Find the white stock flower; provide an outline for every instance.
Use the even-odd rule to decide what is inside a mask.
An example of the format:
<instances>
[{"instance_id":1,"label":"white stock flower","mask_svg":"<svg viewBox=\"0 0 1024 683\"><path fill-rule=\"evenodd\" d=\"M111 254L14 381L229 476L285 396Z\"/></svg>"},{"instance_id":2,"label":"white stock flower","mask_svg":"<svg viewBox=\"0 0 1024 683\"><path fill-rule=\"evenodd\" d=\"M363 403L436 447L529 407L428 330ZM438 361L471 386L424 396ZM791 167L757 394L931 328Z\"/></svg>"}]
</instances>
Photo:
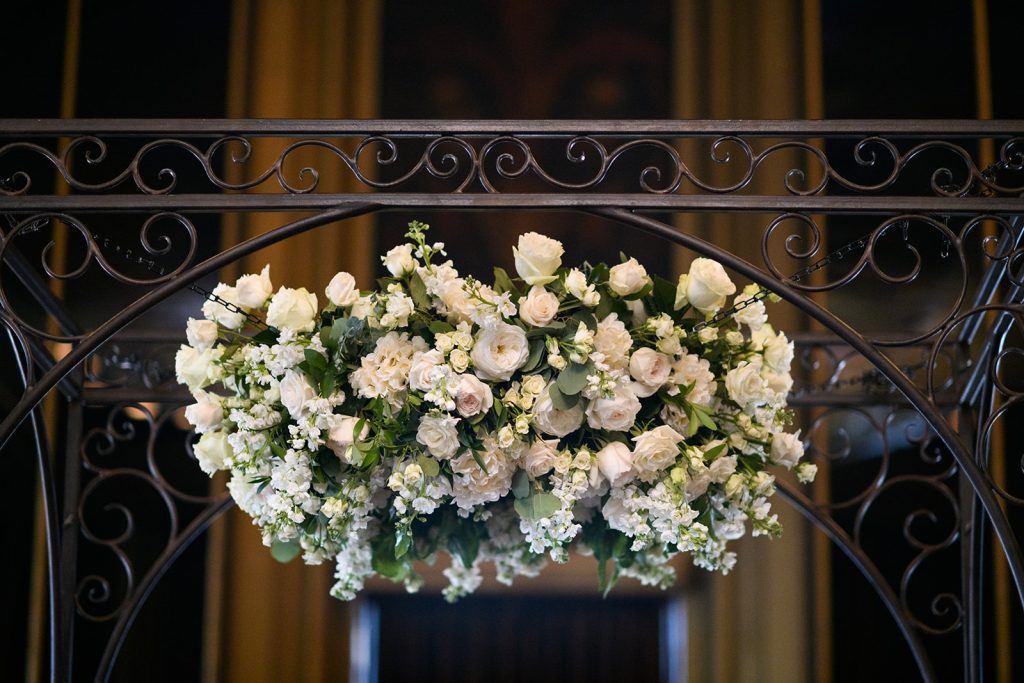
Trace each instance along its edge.
<instances>
[{"instance_id":1,"label":"white stock flower","mask_svg":"<svg viewBox=\"0 0 1024 683\"><path fill-rule=\"evenodd\" d=\"M412 255L413 247L411 244L402 244L391 249L381 259L388 271L395 277L402 277L414 271L416 267L416 262Z\"/></svg>"},{"instance_id":2,"label":"white stock flower","mask_svg":"<svg viewBox=\"0 0 1024 683\"><path fill-rule=\"evenodd\" d=\"M416 441L426 447L430 454L440 459L449 459L455 454L459 447L457 425L459 418L444 414L429 414L421 417L416 436Z\"/></svg>"},{"instance_id":3,"label":"white stock flower","mask_svg":"<svg viewBox=\"0 0 1024 683\"><path fill-rule=\"evenodd\" d=\"M672 370L672 363L669 356L647 347L643 347L632 353L629 362L629 368L630 376L638 383L632 387L637 396L642 397L652 396L668 379Z\"/></svg>"},{"instance_id":4,"label":"white stock flower","mask_svg":"<svg viewBox=\"0 0 1024 683\"><path fill-rule=\"evenodd\" d=\"M616 294L620 296L627 296L638 293L651 282L646 270L634 257L625 262L612 267L609 272L609 288Z\"/></svg>"},{"instance_id":5,"label":"white stock flower","mask_svg":"<svg viewBox=\"0 0 1024 683\"><path fill-rule=\"evenodd\" d=\"M234 454L225 432L221 431L211 431L203 434L199 441L193 447L193 451L203 472L210 475L219 470L226 469L226 461L232 458Z\"/></svg>"},{"instance_id":6,"label":"white stock flower","mask_svg":"<svg viewBox=\"0 0 1024 683\"><path fill-rule=\"evenodd\" d=\"M204 351L210 348L217 341L219 333L217 323L213 321L202 319L199 320L189 317L186 328L186 337L189 345L200 351Z\"/></svg>"},{"instance_id":7,"label":"white stock flower","mask_svg":"<svg viewBox=\"0 0 1024 683\"><path fill-rule=\"evenodd\" d=\"M234 330L240 328L245 320L245 315L241 312L230 310L217 301L207 300L203 305L202 310L204 317L228 329ZM224 301L236 307L242 306L238 299L236 289L220 282L213 290L212 294Z\"/></svg>"},{"instance_id":8,"label":"white stock flower","mask_svg":"<svg viewBox=\"0 0 1024 683\"><path fill-rule=\"evenodd\" d=\"M735 284L729 278L721 264L710 259L697 258L692 263L688 274L680 276L676 297L675 308L679 309L688 303L701 312L707 314L715 314L724 304L727 297L733 295L736 290Z\"/></svg>"},{"instance_id":9,"label":"white stock flower","mask_svg":"<svg viewBox=\"0 0 1024 683\"><path fill-rule=\"evenodd\" d=\"M684 437L669 426L663 425L632 438L635 444L633 451L633 469L640 480L647 482L654 481L659 473L674 463L679 453L678 445Z\"/></svg>"},{"instance_id":10,"label":"white stock flower","mask_svg":"<svg viewBox=\"0 0 1024 683\"><path fill-rule=\"evenodd\" d=\"M789 469L793 468L803 456L804 452L804 446L802 441L799 437L799 433L794 433L778 432L773 435L771 444L770 459L773 464L781 465Z\"/></svg>"},{"instance_id":11,"label":"white stock flower","mask_svg":"<svg viewBox=\"0 0 1024 683\"><path fill-rule=\"evenodd\" d=\"M529 355L529 348L525 332L517 326L501 322L495 322L481 330L471 352L471 356L477 375L483 379L493 381L507 381L516 370L524 365Z\"/></svg>"},{"instance_id":12,"label":"white stock flower","mask_svg":"<svg viewBox=\"0 0 1024 683\"><path fill-rule=\"evenodd\" d=\"M328 434L326 445L341 459L347 462L352 462L350 448L355 442L363 439L367 436L369 431L368 426L364 423L358 435L355 434L355 428L360 419L354 416L332 414L326 417Z\"/></svg>"},{"instance_id":13,"label":"white stock flower","mask_svg":"<svg viewBox=\"0 0 1024 683\"><path fill-rule=\"evenodd\" d=\"M317 395L304 373L289 368L279 385L280 401L294 419L303 414L306 403Z\"/></svg>"},{"instance_id":14,"label":"white stock flower","mask_svg":"<svg viewBox=\"0 0 1024 683\"><path fill-rule=\"evenodd\" d=\"M330 302L339 307L345 307L352 306L360 297L360 293L356 285L355 278L350 274L346 272L337 272L333 277L325 289L325 294Z\"/></svg>"},{"instance_id":15,"label":"white stock flower","mask_svg":"<svg viewBox=\"0 0 1024 683\"><path fill-rule=\"evenodd\" d=\"M185 417L197 433L202 434L219 426L223 420L224 412L220 397L214 394L200 390L193 393L197 402L186 407L184 413Z\"/></svg>"},{"instance_id":16,"label":"white stock flower","mask_svg":"<svg viewBox=\"0 0 1024 683\"><path fill-rule=\"evenodd\" d=\"M544 440L538 439L522 454L522 468L533 478L537 478L551 471L558 456L557 448L559 439Z\"/></svg>"},{"instance_id":17,"label":"white stock flower","mask_svg":"<svg viewBox=\"0 0 1024 683\"><path fill-rule=\"evenodd\" d=\"M628 431L632 426L641 406L640 402L628 384L621 384L616 387L613 395L608 398L598 398L590 402L586 409L587 423L592 428L613 431Z\"/></svg>"},{"instance_id":18,"label":"white stock flower","mask_svg":"<svg viewBox=\"0 0 1024 683\"><path fill-rule=\"evenodd\" d=\"M587 283L586 275L579 269L573 268L565 277L565 288L567 292L579 300L584 306L593 307L599 303L600 297L593 286Z\"/></svg>"},{"instance_id":19,"label":"white stock flower","mask_svg":"<svg viewBox=\"0 0 1024 683\"><path fill-rule=\"evenodd\" d=\"M260 274L250 274L242 275L236 282L235 288L238 300L242 305L251 308L261 308L274 291L269 274L269 265L265 265Z\"/></svg>"},{"instance_id":20,"label":"white stock flower","mask_svg":"<svg viewBox=\"0 0 1024 683\"><path fill-rule=\"evenodd\" d=\"M303 288L294 289L283 287L271 298L267 314L267 324L278 329L289 329L299 332L309 332L314 329L318 308L316 295Z\"/></svg>"},{"instance_id":21,"label":"white stock flower","mask_svg":"<svg viewBox=\"0 0 1024 683\"><path fill-rule=\"evenodd\" d=\"M554 407L549 393L546 389L539 396L534 406L534 424L541 432L552 436L563 437L573 432L581 426L583 419L583 410L579 403L568 410L560 410Z\"/></svg>"},{"instance_id":22,"label":"white stock flower","mask_svg":"<svg viewBox=\"0 0 1024 683\"><path fill-rule=\"evenodd\" d=\"M548 284L556 279L555 273L561 264L561 258L564 252L562 244L558 241L543 235L533 232L523 234L519 237L518 244L513 250L516 271L523 280L531 286Z\"/></svg>"},{"instance_id":23,"label":"white stock flower","mask_svg":"<svg viewBox=\"0 0 1024 683\"><path fill-rule=\"evenodd\" d=\"M187 345L182 345L176 354L175 359L176 378L178 382L184 384L193 392L211 383L220 379L220 370L213 362L219 359L223 351L219 348L211 348L201 351Z\"/></svg>"},{"instance_id":24,"label":"white stock flower","mask_svg":"<svg viewBox=\"0 0 1024 683\"><path fill-rule=\"evenodd\" d=\"M481 413L485 413L490 410L493 404L493 395L490 387L475 376L467 373L460 376L455 398L457 410L462 417L471 417Z\"/></svg>"},{"instance_id":25,"label":"white stock flower","mask_svg":"<svg viewBox=\"0 0 1024 683\"><path fill-rule=\"evenodd\" d=\"M559 306L557 297L540 285L533 285L526 296L519 300L519 313L521 318L530 325L537 327L543 327L552 321L557 314Z\"/></svg>"},{"instance_id":26,"label":"white stock flower","mask_svg":"<svg viewBox=\"0 0 1024 683\"><path fill-rule=\"evenodd\" d=\"M600 472L608 481L610 486L621 486L629 481L633 463L633 454L627 445L621 442L613 441L597 452L597 466Z\"/></svg>"}]
</instances>

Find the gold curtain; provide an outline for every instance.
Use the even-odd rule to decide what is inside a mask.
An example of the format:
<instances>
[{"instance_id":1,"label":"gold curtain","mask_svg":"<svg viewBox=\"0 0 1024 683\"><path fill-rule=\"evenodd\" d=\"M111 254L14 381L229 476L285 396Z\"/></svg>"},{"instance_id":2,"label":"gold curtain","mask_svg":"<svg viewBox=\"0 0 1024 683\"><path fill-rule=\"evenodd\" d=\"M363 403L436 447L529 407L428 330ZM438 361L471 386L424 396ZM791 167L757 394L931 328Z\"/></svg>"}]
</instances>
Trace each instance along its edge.
<instances>
[{"instance_id":1,"label":"gold curtain","mask_svg":"<svg viewBox=\"0 0 1024 683\"><path fill-rule=\"evenodd\" d=\"M676 0L674 7L674 107L678 119L774 119L820 117L820 45L817 0L783 0L771 2ZM688 597L688 665L690 681L782 681L794 683L811 679L812 654L810 597L813 584L809 569L812 545L806 523L780 499L774 506L786 530L783 538L774 541L746 538L736 544L740 559L734 572L727 577L709 576L695 584ZM694 214L680 217L677 227L711 242L760 266L761 218L734 214ZM729 183L729 165L712 162L706 143L682 150L695 171L719 186ZM762 169L750 187L758 192L783 193L777 168L798 167L802 160L797 156L776 159L778 166ZM773 324L784 330L807 329L808 321L791 308L781 304L769 308ZM676 266L683 273L694 254L680 254Z\"/></svg>"},{"instance_id":2,"label":"gold curtain","mask_svg":"<svg viewBox=\"0 0 1024 683\"><path fill-rule=\"evenodd\" d=\"M274 562L248 517L234 508L211 532L203 679L222 681L345 681L348 676L348 609L331 597L332 566L307 567L297 560L285 566ZM374 0L236 0L233 6L229 72L228 116L232 118L303 118L346 119L374 118L378 111L380 4ZM275 285L305 286L323 301L323 290L332 275L341 269L353 273L362 288L369 288L374 272L372 223L366 218L323 227L263 250L220 274L226 282L245 272L255 272L268 262ZM226 215L223 242L228 246L298 218L301 214ZM236 180L270 167L285 145L278 141L255 141L252 157L243 168L232 169ZM350 174L339 166L321 169L319 192L341 192L359 190ZM281 191L268 185L264 191Z\"/></svg>"}]
</instances>

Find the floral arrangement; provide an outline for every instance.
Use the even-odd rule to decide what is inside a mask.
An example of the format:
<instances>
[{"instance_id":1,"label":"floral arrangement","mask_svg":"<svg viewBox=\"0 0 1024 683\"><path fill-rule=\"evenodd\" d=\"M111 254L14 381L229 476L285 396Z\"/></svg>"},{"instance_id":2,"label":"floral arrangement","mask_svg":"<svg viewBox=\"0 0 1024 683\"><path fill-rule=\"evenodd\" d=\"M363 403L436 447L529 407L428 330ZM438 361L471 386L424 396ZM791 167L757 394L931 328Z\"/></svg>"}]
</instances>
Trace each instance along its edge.
<instances>
[{"instance_id":1,"label":"floral arrangement","mask_svg":"<svg viewBox=\"0 0 1024 683\"><path fill-rule=\"evenodd\" d=\"M596 556L601 587L607 591L621 575L664 587L675 579L669 558L688 551L697 566L728 573L737 559L726 543L746 534L778 536L782 528L769 506L775 483L767 465L794 469L801 482L814 478L815 465L799 462L804 450L798 435L785 431L793 344L768 324L763 301L774 297L752 285L736 295L732 309L722 310L737 288L719 263L699 257L676 284L650 275L633 257L615 266L562 267L563 244L537 233L523 234L513 252L518 279L495 267L493 285L459 275L441 244L426 242L427 225L413 221L404 243L381 257L389 273L374 292L359 291L351 274L339 272L326 287L324 309L314 292L271 285L268 268L216 287L203 307L204 320L188 320L187 339L176 356L177 377L196 397L184 413L201 436L193 451L204 472L228 471L230 494L260 529L274 556L284 562L302 553L305 563L337 562L333 596L351 600L374 572L416 589L422 582L414 562L450 552L448 600L472 592L481 582L481 562L492 561L499 581L538 574L547 558L564 563L571 549Z\"/></svg>"}]
</instances>

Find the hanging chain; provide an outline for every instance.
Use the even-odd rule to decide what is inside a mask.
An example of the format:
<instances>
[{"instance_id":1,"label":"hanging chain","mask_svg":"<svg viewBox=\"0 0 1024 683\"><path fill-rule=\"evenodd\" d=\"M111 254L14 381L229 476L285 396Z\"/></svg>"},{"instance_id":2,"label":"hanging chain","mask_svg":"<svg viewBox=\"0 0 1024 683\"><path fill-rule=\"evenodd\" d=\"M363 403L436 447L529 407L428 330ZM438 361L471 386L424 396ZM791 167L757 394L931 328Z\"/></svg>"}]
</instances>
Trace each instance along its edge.
<instances>
[{"instance_id":1,"label":"hanging chain","mask_svg":"<svg viewBox=\"0 0 1024 683\"><path fill-rule=\"evenodd\" d=\"M191 284L188 289L201 295L208 300L216 303L224 307L230 312L242 315L247 320L253 325L262 329L271 329L266 323L251 313L209 291L197 284Z\"/></svg>"}]
</instances>

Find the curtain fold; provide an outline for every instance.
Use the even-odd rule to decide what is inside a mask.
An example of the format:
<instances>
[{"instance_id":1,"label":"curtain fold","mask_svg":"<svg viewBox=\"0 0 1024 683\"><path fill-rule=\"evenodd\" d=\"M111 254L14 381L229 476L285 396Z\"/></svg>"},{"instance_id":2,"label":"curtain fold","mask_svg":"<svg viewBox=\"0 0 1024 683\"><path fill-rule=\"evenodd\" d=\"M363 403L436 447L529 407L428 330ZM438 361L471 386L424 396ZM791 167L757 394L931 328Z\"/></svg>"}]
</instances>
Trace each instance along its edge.
<instances>
[{"instance_id":1,"label":"curtain fold","mask_svg":"<svg viewBox=\"0 0 1024 683\"><path fill-rule=\"evenodd\" d=\"M234 508L210 533L207 614L204 650L204 679L222 681L336 681L348 679L349 609L329 596L333 568L328 565L312 568L296 560L285 566L274 561L247 516ZM345 119L374 118L378 111L380 4L373 0L298 0L290 3L271 0L236 0L233 6L227 115L231 118L300 118ZM370 287L375 272L372 218L363 218L327 226L289 239L251 256L221 272L221 279L229 282L244 272L256 272L269 262L274 285L305 286L324 303L324 287L337 270L351 271L362 288ZM347 169L326 155L301 153L286 167L287 181L302 184L298 169L309 163L320 170L318 193L362 190ZM234 244L299 218L304 214L226 215L223 227L224 245ZM225 175L236 182L271 167L287 142L254 140L251 158L243 165L230 165ZM259 191L281 192L272 178Z\"/></svg>"},{"instance_id":2,"label":"curtain fold","mask_svg":"<svg viewBox=\"0 0 1024 683\"><path fill-rule=\"evenodd\" d=\"M680 119L778 119L820 116L820 108L811 101L820 95L820 69L806 57L820 54L820 46L807 44L818 37L805 34L805 16L816 9L816 0L783 0L771 3L752 3L741 0L720 0L712 4L695 0L674 1L674 109ZM688 595L689 681L783 681L793 683L811 679L812 643L810 601L812 581L812 548L808 527L802 518L780 499L773 506L785 528L784 538L775 540L745 538L735 544L740 560L730 576L706 575ZM762 266L761 235L771 216L750 216L739 214L690 214L678 217L677 226L751 262ZM735 181L735 164L718 163L711 158L710 140L681 148L685 160L700 177L720 187ZM759 169L750 187L757 191L784 195L780 179L787 169L800 167L806 160L795 154L779 154L769 168ZM807 329L808 321L791 307L780 304L769 308L773 325L784 330ZM677 272L685 272L694 254L677 253ZM771 252L782 251L782 244L772 246Z\"/></svg>"}]
</instances>

